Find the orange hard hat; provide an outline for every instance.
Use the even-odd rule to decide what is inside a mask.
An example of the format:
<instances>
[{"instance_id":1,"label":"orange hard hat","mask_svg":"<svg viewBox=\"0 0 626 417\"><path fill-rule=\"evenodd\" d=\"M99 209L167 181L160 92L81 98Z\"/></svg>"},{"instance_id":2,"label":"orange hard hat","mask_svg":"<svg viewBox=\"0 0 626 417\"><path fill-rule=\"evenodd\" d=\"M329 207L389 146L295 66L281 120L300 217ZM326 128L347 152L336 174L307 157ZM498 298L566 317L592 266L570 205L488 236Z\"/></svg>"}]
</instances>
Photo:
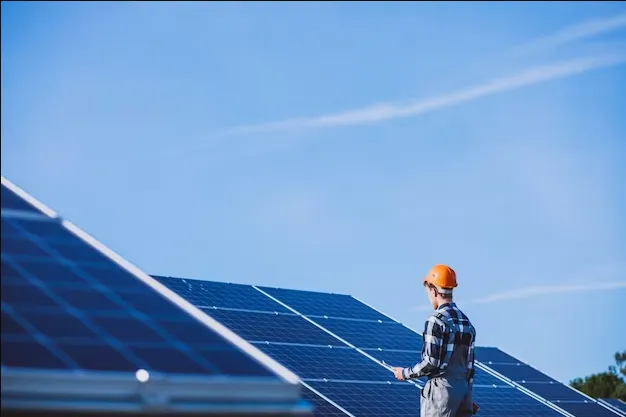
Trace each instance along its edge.
<instances>
[{"instance_id":1,"label":"orange hard hat","mask_svg":"<svg viewBox=\"0 0 626 417\"><path fill-rule=\"evenodd\" d=\"M432 267L424 279L424 284L428 283L440 288L452 288L457 287L456 273L453 269L446 265L438 264Z\"/></svg>"}]
</instances>

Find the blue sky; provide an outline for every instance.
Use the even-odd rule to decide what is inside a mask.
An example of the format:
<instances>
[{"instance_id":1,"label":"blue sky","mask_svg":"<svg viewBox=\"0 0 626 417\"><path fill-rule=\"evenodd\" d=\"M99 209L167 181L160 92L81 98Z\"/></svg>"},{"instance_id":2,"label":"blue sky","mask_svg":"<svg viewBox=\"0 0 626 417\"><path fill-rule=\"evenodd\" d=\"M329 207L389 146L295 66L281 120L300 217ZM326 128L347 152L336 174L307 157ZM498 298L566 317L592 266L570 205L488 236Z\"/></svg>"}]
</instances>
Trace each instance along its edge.
<instances>
[{"instance_id":1,"label":"blue sky","mask_svg":"<svg viewBox=\"0 0 626 417\"><path fill-rule=\"evenodd\" d=\"M339 3L245 4L38 3L2 3L2 174L150 273L352 294L418 330L428 313L420 279L433 263L448 263L457 270L460 283L455 299L477 325L479 345L496 345L563 381L606 369L615 351L626 348L626 332L620 331L626 311L626 117L626 6L622 3Z\"/></svg>"}]
</instances>

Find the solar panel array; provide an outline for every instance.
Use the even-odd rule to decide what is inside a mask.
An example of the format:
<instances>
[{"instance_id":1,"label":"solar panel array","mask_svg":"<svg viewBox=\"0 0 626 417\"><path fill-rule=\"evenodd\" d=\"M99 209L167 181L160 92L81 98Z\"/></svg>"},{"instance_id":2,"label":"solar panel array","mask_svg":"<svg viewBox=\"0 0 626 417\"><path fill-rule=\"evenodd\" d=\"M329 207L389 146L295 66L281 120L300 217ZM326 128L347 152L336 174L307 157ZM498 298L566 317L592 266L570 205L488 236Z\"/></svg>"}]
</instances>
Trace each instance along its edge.
<instances>
[{"instance_id":1,"label":"solar panel array","mask_svg":"<svg viewBox=\"0 0 626 417\"><path fill-rule=\"evenodd\" d=\"M298 380L287 368L301 378L303 397L314 405L316 416L410 416L418 414L423 381L396 381L388 366L410 366L419 361L422 341L419 334L350 296L344 295L165 277L150 278L26 195L2 177L2 349L3 409L8 375L22 370L65 372L69 375L86 375L90 373L127 374L142 368L153 374L198 376L204 382L214 376L219 380L257 381L254 389L261 389L260 381L287 382L292 385ZM619 412L609 410L622 405L601 405L495 348L478 348L473 395L483 417L615 416ZM297 391L291 390L280 396L273 390L269 402L283 400L288 412L307 411L297 401ZM222 403L226 410L238 408L235 402ZM232 389L223 392L238 393L245 398L246 390ZM262 394L251 392L251 397L258 401ZM269 356L261 354L249 345L253 345Z\"/></svg>"},{"instance_id":2,"label":"solar panel array","mask_svg":"<svg viewBox=\"0 0 626 417\"><path fill-rule=\"evenodd\" d=\"M406 382L394 381L389 371L298 314L268 297L252 286L162 277L155 277L163 283L190 301L209 315L215 318L286 366L303 379L307 392L306 398L312 401L321 415L347 415L323 397L327 397L355 415L413 415L419 402L420 391L413 385ZM331 311L335 304L328 304L324 310ZM313 302L313 307L321 303L309 300Z\"/></svg>"},{"instance_id":3,"label":"solar panel array","mask_svg":"<svg viewBox=\"0 0 626 417\"><path fill-rule=\"evenodd\" d=\"M39 370L110 372L135 374L140 368L152 373L228 377L276 383L282 380L268 366L245 352L219 332L205 325L73 232L58 218L48 216L7 187L3 178L2 190L1 263L1 357L3 385L10 370Z\"/></svg>"},{"instance_id":4,"label":"solar panel array","mask_svg":"<svg viewBox=\"0 0 626 417\"><path fill-rule=\"evenodd\" d=\"M507 354L496 348L490 347L477 347L475 359L486 365L511 381L551 402L566 411L578 417L615 417L615 412L600 404L595 400L557 381L534 368Z\"/></svg>"},{"instance_id":5,"label":"solar panel array","mask_svg":"<svg viewBox=\"0 0 626 417\"><path fill-rule=\"evenodd\" d=\"M333 294L157 276L157 279L203 310L223 323L299 375L307 389L305 396L315 404L318 416L350 415L357 416L415 416L419 408L422 382L414 383L396 381L391 371L380 363L398 366L410 366L418 362L421 354L421 335L348 295ZM508 382L479 367L476 371L474 387L474 400L480 407L480 415L488 417L561 416L562 413L521 391Z\"/></svg>"}]
</instances>

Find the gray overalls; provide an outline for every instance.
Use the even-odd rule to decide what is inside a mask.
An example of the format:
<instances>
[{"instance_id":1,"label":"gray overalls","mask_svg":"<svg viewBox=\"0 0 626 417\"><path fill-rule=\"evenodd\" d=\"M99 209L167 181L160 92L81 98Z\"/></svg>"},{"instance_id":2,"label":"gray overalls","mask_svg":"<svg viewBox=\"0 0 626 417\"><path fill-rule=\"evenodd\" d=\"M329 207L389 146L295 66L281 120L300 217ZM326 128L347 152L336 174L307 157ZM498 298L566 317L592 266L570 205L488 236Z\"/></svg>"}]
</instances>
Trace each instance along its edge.
<instances>
[{"instance_id":1,"label":"gray overalls","mask_svg":"<svg viewBox=\"0 0 626 417\"><path fill-rule=\"evenodd\" d=\"M473 376L473 368L468 367L470 358L469 353L469 347L464 345L457 345L453 351L443 374L428 380L421 394L420 417L464 417L473 415L472 386L470 380ZM454 319L444 311L439 311L435 315L448 326L450 333L450 338L454 338L454 333L460 332Z\"/></svg>"}]
</instances>

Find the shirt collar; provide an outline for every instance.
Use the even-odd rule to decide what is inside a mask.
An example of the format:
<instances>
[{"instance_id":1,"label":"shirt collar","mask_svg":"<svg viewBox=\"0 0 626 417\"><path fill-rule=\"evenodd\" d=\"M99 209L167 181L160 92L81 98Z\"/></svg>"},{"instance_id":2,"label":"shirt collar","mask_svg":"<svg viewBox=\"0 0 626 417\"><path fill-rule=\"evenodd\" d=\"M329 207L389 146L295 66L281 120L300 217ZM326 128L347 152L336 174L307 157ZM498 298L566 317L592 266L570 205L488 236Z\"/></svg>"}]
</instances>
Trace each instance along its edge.
<instances>
[{"instance_id":1,"label":"shirt collar","mask_svg":"<svg viewBox=\"0 0 626 417\"><path fill-rule=\"evenodd\" d=\"M450 308L455 306L455 303L453 302L448 302L441 305L437 308L437 310L441 310L445 308Z\"/></svg>"}]
</instances>

